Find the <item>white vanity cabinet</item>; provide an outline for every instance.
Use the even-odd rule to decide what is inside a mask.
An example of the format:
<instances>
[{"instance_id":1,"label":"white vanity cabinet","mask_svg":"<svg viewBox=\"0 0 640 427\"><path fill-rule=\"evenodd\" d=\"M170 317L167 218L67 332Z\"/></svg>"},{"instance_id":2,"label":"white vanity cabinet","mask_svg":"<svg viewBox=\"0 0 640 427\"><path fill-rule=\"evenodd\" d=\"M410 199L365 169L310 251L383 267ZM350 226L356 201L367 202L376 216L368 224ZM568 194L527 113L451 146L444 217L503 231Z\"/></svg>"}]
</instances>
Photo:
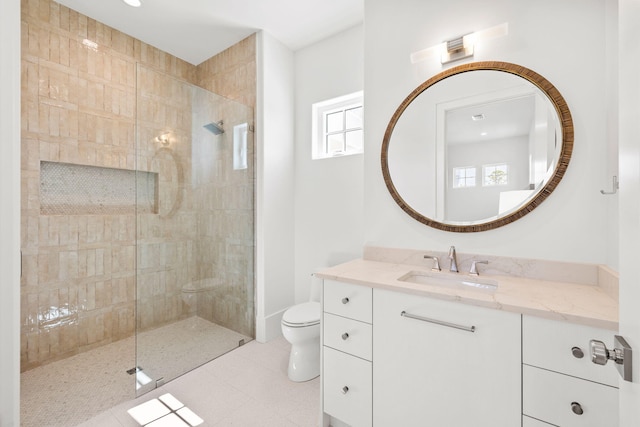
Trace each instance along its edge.
<instances>
[{"instance_id":1,"label":"white vanity cabinet","mask_svg":"<svg viewBox=\"0 0 640 427\"><path fill-rule=\"evenodd\" d=\"M549 427L597 427L618 425L618 374L612 363L602 366L591 363L589 342L593 339L602 341L611 349L613 331L477 306L380 288L324 280L322 340L323 347L322 396L323 426L379 427L398 426L443 427Z\"/></svg>"},{"instance_id":2,"label":"white vanity cabinet","mask_svg":"<svg viewBox=\"0 0 640 427\"><path fill-rule=\"evenodd\" d=\"M521 426L521 315L457 303L378 289L373 289L373 401L375 426L446 426L453 427L476 426ZM447 323L439 324L432 321Z\"/></svg>"},{"instance_id":3,"label":"white vanity cabinet","mask_svg":"<svg viewBox=\"0 0 640 427\"><path fill-rule=\"evenodd\" d=\"M591 362L589 344L591 339L600 340L611 346L612 331L563 322L558 322L530 316L523 316L523 412L525 418L530 417L554 425L565 427L591 427L610 426L614 427L618 425L618 373L611 363L604 366L597 365Z\"/></svg>"}]
</instances>

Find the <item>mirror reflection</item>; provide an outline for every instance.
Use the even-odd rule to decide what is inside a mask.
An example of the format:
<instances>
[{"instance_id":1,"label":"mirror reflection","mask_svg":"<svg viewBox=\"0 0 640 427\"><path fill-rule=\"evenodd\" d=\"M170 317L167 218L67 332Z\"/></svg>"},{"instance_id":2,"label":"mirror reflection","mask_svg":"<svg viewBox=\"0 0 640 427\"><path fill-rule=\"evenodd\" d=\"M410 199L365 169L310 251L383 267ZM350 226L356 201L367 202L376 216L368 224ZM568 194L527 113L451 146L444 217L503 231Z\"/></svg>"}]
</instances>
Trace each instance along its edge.
<instances>
[{"instance_id":1,"label":"mirror reflection","mask_svg":"<svg viewBox=\"0 0 640 427\"><path fill-rule=\"evenodd\" d=\"M551 84L531 71L526 77L513 73L514 69L485 69L479 62L451 69L429 80L410 95L396 112L385 134L382 159L385 181L394 198L407 213L425 224L452 231L479 231L503 225L522 216L538 205L559 182L570 157L573 138L570 114L561 96ZM522 69L508 63L491 63ZM456 68L465 70L456 73ZM476 67L468 73L470 66Z\"/></svg>"}]
</instances>

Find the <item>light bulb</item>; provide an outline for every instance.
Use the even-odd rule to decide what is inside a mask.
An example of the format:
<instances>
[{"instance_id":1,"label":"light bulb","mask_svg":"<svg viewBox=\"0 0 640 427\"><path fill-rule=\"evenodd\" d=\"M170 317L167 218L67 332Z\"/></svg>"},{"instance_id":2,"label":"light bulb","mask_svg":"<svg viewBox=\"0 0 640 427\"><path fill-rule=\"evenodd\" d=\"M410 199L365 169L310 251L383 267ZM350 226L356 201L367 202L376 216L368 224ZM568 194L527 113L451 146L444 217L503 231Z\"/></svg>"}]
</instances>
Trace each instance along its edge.
<instances>
[{"instance_id":1,"label":"light bulb","mask_svg":"<svg viewBox=\"0 0 640 427\"><path fill-rule=\"evenodd\" d=\"M135 7L140 7L142 3L142 1L140 0L123 0L123 2L130 6Z\"/></svg>"}]
</instances>

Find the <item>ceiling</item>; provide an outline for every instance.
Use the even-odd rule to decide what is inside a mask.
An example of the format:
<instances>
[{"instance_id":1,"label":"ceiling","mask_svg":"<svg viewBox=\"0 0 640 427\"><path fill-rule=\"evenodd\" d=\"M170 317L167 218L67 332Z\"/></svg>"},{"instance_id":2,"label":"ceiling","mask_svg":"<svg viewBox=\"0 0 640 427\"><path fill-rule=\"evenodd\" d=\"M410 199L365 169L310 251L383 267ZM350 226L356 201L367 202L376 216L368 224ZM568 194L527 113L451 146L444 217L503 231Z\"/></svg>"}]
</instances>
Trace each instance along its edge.
<instances>
[{"instance_id":1,"label":"ceiling","mask_svg":"<svg viewBox=\"0 0 640 427\"><path fill-rule=\"evenodd\" d=\"M143 4L138 8L129 7L121 0L55 0L61 4L167 52L192 64L197 65L259 30L264 30L294 51L323 39L362 22L364 13L364 0L142 0Z\"/></svg>"},{"instance_id":2,"label":"ceiling","mask_svg":"<svg viewBox=\"0 0 640 427\"><path fill-rule=\"evenodd\" d=\"M446 120L446 139L448 144L455 144L472 143L487 140L495 140L515 137L529 134L535 113L535 95L530 95L525 97L515 98L500 101L462 107L454 110L447 111ZM476 121L471 117L476 116Z\"/></svg>"}]
</instances>

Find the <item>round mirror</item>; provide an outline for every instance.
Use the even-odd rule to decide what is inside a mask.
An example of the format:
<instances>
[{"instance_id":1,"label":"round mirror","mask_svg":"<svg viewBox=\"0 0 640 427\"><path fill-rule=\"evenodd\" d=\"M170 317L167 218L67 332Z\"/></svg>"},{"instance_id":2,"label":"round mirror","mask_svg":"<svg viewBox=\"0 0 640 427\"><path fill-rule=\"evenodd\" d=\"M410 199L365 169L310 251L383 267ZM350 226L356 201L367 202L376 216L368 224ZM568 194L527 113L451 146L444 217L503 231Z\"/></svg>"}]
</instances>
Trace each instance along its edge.
<instances>
[{"instance_id":1,"label":"round mirror","mask_svg":"<svg viewBox=\"0 0 640 427\"><path fill-rule=\"evenodd\" d=\"M401 208L416 220L437 229L459 232L483 231L499 227L519 219L537 207L558 185L569 163L573 145L573 124L568 106L556 88L542 76L525 67L503 62L478 62L458 66L442 72L423 83L403 101L391 119L384 136L381 159L384 180L392 196Z\"/></svg>"}]
</instances>

